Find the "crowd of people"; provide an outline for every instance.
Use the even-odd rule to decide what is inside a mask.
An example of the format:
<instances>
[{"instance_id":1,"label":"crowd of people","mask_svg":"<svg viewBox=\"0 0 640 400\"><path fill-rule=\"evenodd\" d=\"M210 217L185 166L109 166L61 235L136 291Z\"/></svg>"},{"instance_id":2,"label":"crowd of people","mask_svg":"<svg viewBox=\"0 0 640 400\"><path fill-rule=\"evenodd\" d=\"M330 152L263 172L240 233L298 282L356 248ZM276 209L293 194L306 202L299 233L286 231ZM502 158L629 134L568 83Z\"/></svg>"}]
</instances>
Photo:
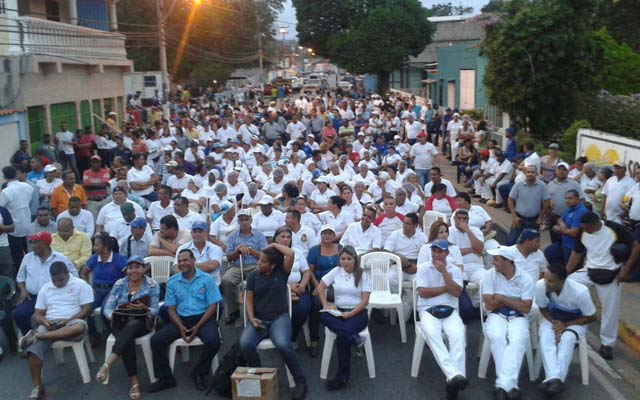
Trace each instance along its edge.
<instances>
[{"instance_id":1,"label":"crowd of people","mask_svg":"<svg viewBox=\"0 0 640 400\"><path fill-rule=\"evenodd\" d=\"M389 278L396 289L401 275L406 318L416 306L420 331L446 378L446 398L453 399L469 385L465 365L465 325L485 313L484 329L496 367L495 398L519 399L518 376L532 328L537 329L544 374L541 390L549 397L563 392L574 345L595 318L595 308L586 285L595 286L602 308L599 354L612 359L620 311L621 283L631 279L639 252L640 185L627 176L624 162L598 168L581 156L572 166L560 159L558 144L548 145L549 154L539 157L532 143L517 143L514 128L506 129L504 151L488 135L487 122L450 109L398 95L352 97L332 92L265 103L258 99L228 104L186 88L171 105L171 118L164 118L159 107L152 107L142 120L130 118L118 125L115 113L108 114L97 135L89 128L72 133L65 122L54 135L47 133L32 155L26 140L2 172L5 181L0 197L0 274L15 280L18 288L13 318L22 335L19 346L27 356L33 387L31 398L40 399L46 394L41 378L43 354L55 340L91 340L92 345L105 338L95 321L103 318L116 343L95 378L106 382L114 363L121 357L129 377L129 399L139 399L142 392L136 369L135 339L150 333L155 378L149 393L176 387L167 353L175 339L203 341L203 351L191 374L197 388L204 391L221 339L217 323L234 324L246 309L246 325L237 340L248 366L262 366L256 345L268 336L286 363L295 383L290 398L304 399L309 389L294 343L306 322L309 330L308 356L318 357L321 324L337 335L338 370L325 389L338 391L349 383L351 350L362 351L365 339L359 333L370 323L367 308L372 290L370 271L358 261L366 252L383 251L397 254L401 261ZM144 259L152 255L174 258L170 279L162 286L154 280ZM494 206L511 213L512 223L504 244L497 241L495 225L485 208ZM471 191L457 190L438 165L456 164L458 182ZM541 250L541 232L550 233L551 245ZM441 217L425 226L424 213ZM419 295L415 304L410 291L414 281ZM384 315L375 309L371 318L384 321Z\"/></svg>"}]
</instances>

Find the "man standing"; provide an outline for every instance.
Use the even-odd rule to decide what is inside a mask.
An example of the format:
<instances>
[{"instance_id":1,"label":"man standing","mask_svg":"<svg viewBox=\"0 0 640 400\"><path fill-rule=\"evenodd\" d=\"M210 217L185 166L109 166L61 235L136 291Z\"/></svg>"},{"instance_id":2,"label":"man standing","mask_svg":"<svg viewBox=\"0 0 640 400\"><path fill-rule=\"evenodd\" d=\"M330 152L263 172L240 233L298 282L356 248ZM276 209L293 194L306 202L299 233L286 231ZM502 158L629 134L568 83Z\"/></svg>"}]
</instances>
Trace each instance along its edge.
<instances>
[{"instance_id":1,"label":"man standing","mask_svg":"<svg viewBox=\"0 0 640 400\"><path fill-rule=\"evenodd\" d=\"M37 296L34 318L38 326L36 330L30 330L20 339L19 348L26 352L28 364L33 386L30 398L38 400L43 398L45 390L42 384L42 368L45 353L55 341L82 341L87 331L87 324L85 319L90 312L93 301L93 291L87 283L75 276L70 276L67 266L64 262L56 261L45 271L49 276L49 282L44 283Z\"/></svg>"},{"instance_id":2,"label":"man standing","mask_svg":"<svg viewBox=\"0 0 640 400\"><path fill-rule=\"evenodd\" d=\"M515 256L513 248L502 246L487 252L494 257L493 261L495 269L488 271L482 282L481 293L485 308L488 314L485 323L485 331L486 337L489 341L495 366L496 378L494 395L497 400L516 399L521 398L518 386L518 377L529 339L529 322L526 316L531 310L534 294L534 284L529 275L517 268L514 263Z\"/></svg>"},{"instance_id":3,"label":"man standing","mask_svg":"<svg viewBox=\"0 0 640 400\"><path fill-rule=\"evenodd\" d=\"M452 183L448 180L442 177L442 173L440 167L432 167L429 174L431 179L426 183L424 193L429 194L431 193L431 189L435 184L444 183L447 189L446 195L453 198L455 197L457 193Z\"/></svg>"},{"instance_id":4,"label":"man standing","mask_svg":"<svg viewBox=\"0 0 640 400\"><path fill-rule=\"evenodd\" d=\"M9 244L13 261L15 266L20 266L23 258L27 249L27 244L26 237L28 233L31 220L31 211L29 207L34 189L26 183L20 182L17 178L17 172L15 168L11 166L7 166L3 168L3 176L6 182L6 186L0 194L0 206L5 207L9 212L13 220L14 228L13 232L9 234Z\"/></svg>"},{"instance_id":5,"label":"man standing","mask_svg":"<svg viewBox=\"0 0 640 400\"><path fill-rule=\"evenodd\" d=\"M222 278L221 285L227 310L227 315L225 319L225 324L230 324L234 322L240 314L238 301L239 297L239 287L244 279L257 268L257 262L262 250L268 245L265 236L257 230L252 228L251 212L247 209L243 209L238 212L238 229L236 230L227 237L227 257L229 264L228 268Z\"/></svg>"},{"instance_id":6,"label":"man standing","mask_svg":"<svg viewBox=\"0 0 640 400\"><path fill-rule=\"evenodd\" d=\"M596 309L586 286L567 278L567 272L563 264L551 264L545 273L544 278L535 283L535 300L542 316L539 323L539 351L545 371L545 378L542 384L545 395L552 398L566 389L564 384L572 358L575 346L579 339L585 336L588 324L596 320Z\"/></svg>"},{"instance_id":7,"label":"man standing","mask_svg":"<svg viewBox=\"0 0 640 400\"><path fill-rule=\"evenodd\" d=\"M60 126L60 131L55 136L55 140L63 160L61 160L65 170L68 169L72 170L77 176L78 174L77 161L75 155L74 147L76 140L74 133L68 130L68 126L66 122L62 122Z\"/></svg>"},{"instance_id":8,"label":"man standing","mask_svg":"<svg viewBox=\"0 0 640 400\"><path fill-rule=\"evenodd\" d=\"M413 144L410 151L411 164L419 178L421 187L425 185L430 181L430 170L433 164L437 164L437 156L438 152L433 144L427 142L426 132L422 131L417 134L418 143Z\"/></svg>"},{"instance_id":9,"label":"man standing","mask_svg":"<svg viewBox=\"0 0 640 400\"><path fill-rule=\"evenodd\" d=\"M192 240L179 247L177 254L179 255L183 249L187 249L191 251L195 258L195 266L203 272L210 274L217 286L219 286L221 281L220 268L221 262L224 256L222 249L218 246L212 243L207 240L207 234L206 223L202 221L195 221L191 228L191 234ZM178 257L176 257L176 267L178 264Z\"/></svg>"},{"instance_id":10,"label":"man standing","mask_svg":"<svg viewBox=\"0 0 640 400\"><path fill-rule=\"evenodd\" d=\"M61 174L63 184L55 188L52 192L50 200L50 206L54 217L68 209L68 205L70 197L76 197L80 198L82 207L86 209L87 203L87 196L83 187L76 183L76 174L71 171L66 171Z\"/></svg>"},{"instance_id":11,"label":"man standing","mask_svg":"<svg viewBox=\"0 0 640 400\"><path fill-rule=\"evenodd\" d=\"M466 339L465 334L465 327L457 311L458 299L463 289L462 271L456 266L445 261L448 254L448 244L446 240L437 239L430 245L431 251L431 261L421 266L417 274L416 285L418 292L417 307L420 317L420 333L433 353L447 381L446 390L447 399L456 399L459 391L464 389L470 384L466 377L465 356ZM443 331L447 338L450 346L445 346L443 338Z\"/></svg>"},{"instance_id":12,"label":"man standing","mask_svg":"<svg viewBox=\"0 0 640 400\"><path fill-rule=\"evenodd\" d=\"M43 140L37 145L36 150L37 155L46 157L50 163L56 163L60 162L58 154L55 145L51 141L51 137L50 133L46 132L43 135Z\"/></svg>"},{"instance_id":13,"label":"man standing","mask_svg":"<svg viewBox=\"0 0 640 400\"><path fill-rule=\"evenodd\" d=\"M563 214L567 211L568 207L565 200L566 193L570 190L572 190L578 193L580 198L584 197L580 184L576 181L572 179L568 179L569 165L565 162L562 161L557 164L555 172L555 178L546 185L549 192L551 203L547 226L551 227L557 224ZM559 234L552 230L551 233L551 243L560 242L561 239Z\"/></svg>"},{"instance_id":14,"label":"man standing","mask_svg":"<svg viewBox=\"0 0 640 400\"><path fill-rule=\"evenodd\" d=\"M82 185L86 191L88 199L87 210L92 213L94 218L96 218L101 208L108 203L110 173L108 169L101 167L102 159L99 155L93 155L90 159L90 168L84 171L83 176Z\"/></svg>"},{"instance_id":15,"label":"man standing","mask_svg":"<svg viewBox=\"0 0 640 400\"><path fill-rule=\"evenodd\" d=\"M56 251L62 254L75 265L76 269L80 272L86 265L87 261L91 255L92 251L92 244L90 238L83 233L76 231L72 220L68 218L60 218L57 223L58 227L57 233L52 235L52 239L51 248Z\"/></svg>"},{"instance_id":16,"label":"man standing","mask_svg":"<svg viewBox=\"0 0 640 400\"><path fill-rule=\"evenodd\" d=\"M215 315L217 311L217 305L222 299L220 292L210 276L196 268L196 258L190 249L182 249L178 255L178 267L180 272L170 277L166 286L165 304L168 308L168 313L171 323L165 326L154 334L151 340L153 355L154 372L158 380L148 389L151 393L175 387L177 384L170 368L168 356L168 348L173 341L182 338L185 342L190 343L197 337L201 339L204 344L200 359L190 374L198 390L205 390L207 386L205 380L210 371L211 363L220 346L220 340Z\"/></svg>"},{"instance_id":17,"label":"man standing","mask_svg":"<svg viewBox=\"0 0 640 400\"><path fill-rule=\"evenodd\" d=\"M33 315L38 293L46 283L50 281L49 269L53 263L59 261L65 264L72 275L77 277L78 273L74 265L62 254L52 250L50 246L52 241L51 235L46 232L40 232L28 237L32 243L33 251L25 255L18 271L16 280L18 292L17 305L13 313L13 319L18 327L24 335L31 329L31 317Z\"/></svg>"},{"instance_id":18,"label":"man standing","mask_svg":"<svg viewBox=\"0 0 640 400\"><path fill-rule=\"evenodd\" d=\"M575 246L576 239L579 235L580 231L580 220L588 211L584 205L580 201L579 193L575 190L568 190L565 195L565 201L567 209L557 221L556 225L551 227L551 231L560 236L560 242L553 243L544 250L544 254L550 264L556 262L566 264Z\"/></svg>"},{"instance_id":19,"label":"man standing","mask_svg":"<svg viewBox=\"0 0 640 400\"><path fill-rule=\"evenodd\" d=\"M640 244L632 238L630 234L622 225L609 221L603 222L598 215L592 212L587 212L581 218L581 232L578 236L573 250L566 267L571 279L590 287L594 285L602 306L602 313L600 331L601 346L598 352L604 358L608 360L613 358L613 351L618 335L618 325L622 287L620 283L628 280L630 272L640 252ZM586 252L586 258L582 269L575 271L581 258ZM622 243L627 246L629 250L619 252Z\"/></svg>"},{"instance_id":20,"label":"man standing","mask_svg":"<svg viewBox=\"0 0 640 400\"><path fill-rule=\"evenodd\" d=\"M405 139L407 139L409 144L413 146L416 142L417 136L422 130L422 124L416 121L413 113L409 113L407 121L404 126L405 135ZM425 135L425 141L426 139L426 133Z\"/></svg>"},{"instance_id":21,"label":"man standing","mask_svg":"<svg viewBox=\"0 0 640 400\"><path fill-rule=\"evenodd\" d=\"M622 160L619 160L614 163L614 176L611 176L606 182L602 191L603 197L601 207L603 220L621 223L621 215L623 212L620 203L626 193L633 187L635 183L633 179L626 175L626 166Z\"/></svg>"},{"instance_id":22,"label":"man standing","mask_svg":"<svg viewBox=\"0 0 640 400\"><path fill-rule=\"evenodd\" d=\"M525 172L526 176L524 181L518 182L514 185L509 194L508 203L512 218L512 223L507 240L507 245L513 245L516 241L522 231L527 228L537 229L543 224L544 218L550 206L550 197L548 189L546 185L543 181L539 180L536 167L530 165L526 167Z\"/></svg>"},{"instance_id":23,"label":"man standing","mask_svg":"<svg viewBox=\"0 0 640 400\"><path fill-rule=\"evenodd\" d=\"M10 233L14 231L14 224L10 212L4 207L0 206L0 276L5 276L14 279L15 277L16 271L12 263L9 241L7 233Z\"/></svg>"}]
</instances>

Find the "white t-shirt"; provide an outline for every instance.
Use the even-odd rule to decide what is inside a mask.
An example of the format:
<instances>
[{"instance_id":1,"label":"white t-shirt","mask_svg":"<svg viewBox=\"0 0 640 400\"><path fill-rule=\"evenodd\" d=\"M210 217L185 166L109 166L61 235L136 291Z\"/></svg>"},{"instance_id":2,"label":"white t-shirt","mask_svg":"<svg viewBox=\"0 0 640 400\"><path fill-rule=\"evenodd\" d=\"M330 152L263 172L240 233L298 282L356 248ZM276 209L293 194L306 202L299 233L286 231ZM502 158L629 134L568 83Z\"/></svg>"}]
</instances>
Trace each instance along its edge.
<instances>
[{"instance_id":1,"label":"white t-shirt","mask_svg":"<svg viewBox=\"0 0 640 400\"><path fill-rule=\"evenodd\" d=\"M356 222L349 224L340 241L343 246L349 245L353 246L357 254L361 255L369 251L374 248L382 249L382 232L378 227L372 224L368 227L366 231L363 231L361 222Z\"/></svg>"},{"instance_id":2,"label":"white t-shirt","mask_svg":"<svg viewBox=\"0 0 640 400\"><path fill-rule=\"evenodd\" d=\"M238 229L237 219L235 216L231 222L232 223L227 223L221 215L211 225L209 234L216 237L221 242L225 243L227 238L234 230Z\"/></svg>"},{"instance_id":3,"label":"white t-shirt","mask_svg":"<svg viewBox=\"0 0 640 400\"><path fill-rule=\"evenodd\" d=\"M421 288L444 287L445 283L443 276L430 262L419 266L416 275L416 287ZM425 298L418 296L417 305L417 311L421 312L431 307L443 305L449 306L458 309L458 298L446 292L437 296L429 298ZM447 261L446 265L446 269L453 281L462 287L463 283L462 273L461 269L452 264Z\"/></svg>"},{"instance_id":4,"label":"white t-shirt","mask_svg":"<svg viewBox=\"0 0 640 400\"><path fill-rule=\"evenodd\" d=\"M471 242L467 234L460 231L455 226L449 227L449 236L448 240L452 243L457 245L460 249L471 248ZM463 260L465 267L469 264L474 264L474 266L480 266L484 269L484 265L482 260L482 256L474 252L471 252L463 256ZM479 240L484 243L484 237L482 233L479 229L474 227L470 227L471 233Z\"/></svg>"},{"instance_id":5,"label":"white t-shirt","mask_svg":"<svg viewBox=\"0 0 640 400\"><path fill-rule=\"evenodd\" d=\"M509 281L502 273L498 273L495 269L488 270L482 281L482 295L488 295L499 294L509 298L523 300L533 300L534 294L534 284L529 274L516 268L514 276Z\"/></svg>"},{"instance_id":6,"label":"white t-shirt","mask_svg":"<svg viewBox=\"0 0 640 400\"><path fill-rule=\"evenodd\" d=\"M607 220L609 220L620 223L621 221L620 215L622 214L622 210L620 207L620 202L628 191L635 185L635 181L631 177L627 176L620 180L615 176L611 176L606 182L601 194L606 195L606 207L605 211Z\"/></svg>"},{"instance_id":7,"label":"white t-shirt","mask_svg":"<svg viewBox=\"0 0 640 400\"><path fill-rule=\"evenodd\" d=\"M308 263L305 255L297 248L293 248L294 254L294 262L290 273L288 279L288 283L299 283L302 278L302 274L309 269Z\"/></svg>"},{"instance_id":8,"label":"white t-shirt","mask_svg":"<svg viewBox=\"0 0 640 400\"><path fill-rule=\"evenodd\" d=\"M147 212L147 218L151 219L151 228L154 230L158 230L160 227L160 221L163 217L167 215L171 215L174 213L173 204L173 200L170 200L169 205L164 209L159 201L155 201L151 203Z\"/></svg>"},{"instance_id":9,"label":"white t-shirt","mask_svg":"<svg viewBox=\"0 0 640 400\"><path fill-rule=\"evenodd\" d=\"M148 165L144 165L141 170L134 168L129 169L127 173L127 181L135 183L141 183L148 182L154 174L154 171ZM142 190L135 190L131 189L132 193L138 196L142 196L150 194L154 189L152 185Z\"/></svg>"},{"instance_id":10,"label":"white t-shirt","mask_svg":"<svg viewBox=\"0 0 640 400\"><path fill-rule=\"evenodd\" d=\"M63 142L73 142L76 136L68 130L64 132L60 132L56 133L56 137L58 140L58 146L60 151L67 155L74 154L74 149L73 145L67 144Z\"/></svg>"},{"instance_id":11,"label":"white t-shirt","mask_svg":"<svg viewBox=\"0 0 640 400\"><path fill-rule=\"evenodd\" d=\"M481 229L487 222L491 220L491 218L484 208L480 206L472 205L468 211L469 218L468 222L469 226L474 227ZM450 225L455 225L454 219L455 217L455 211L450 219Z\"/></svg>"},{"instance_id":12,"label":"white t-shirt","mask_svg":"<svg viewBox=\"0 0 640 400\"><path fill-rule=\"evenodd\" d=\"M342 267L337 266L322 277L322 281L328 286L334 285L334 291L335 307L351 309L356 307L362 301L362 292L371 292L372 288L369 274L367 271L363 271L359 286L355 287L355 278L353 273L347 273Z\"/></svg>"},{"instance_id":13,"label":"white t-shirt","mask_svg":"<svg viewBox=\"0 0 640 400\"><path fill-rule=\"evenodd\" d=\"M62 179L56 178L51 182L49 182L45 179L44 178L36 181L36 185L39 191L39 193L48 196L50 196L53 190L57 187L63 184L63 183Z\"/></svg>"},{"instance_id":14,"label":"white t-shirt","mask_svg":"<svg viewBox=\"0 0 640 400\"><path fill-rule=\"evenodd\" d=\"M387 239L384 245L384 250L405 256L408 260L417 260L419 252L422 247L427 241L426 235L420 231L416 231L412 237L407 237L401 228L392 232Z\"/></svg>"},{"instance_id":15,"label":"white t-shirt","mask_svg":"<svg viewBox=\"0 0 640 400\"><path fill-rule=\"evenodd\" d=\"M410 151L410 156L415 157L414 164L414 169L430 169L432 166L433 158L439 153L432 143L425 142L424 144L420 143L415 143L412 147Z\"/></svg>"},{"instance_id":16,"label":"white t-shirt","mask_svg":"<svg viewBox=\"0 0 640 400\"><path fill-rule=\"evenodd\" d=\"M441 178L441 183L445 184L446 188L447 186L447 191L446 195L450 197L454 197L458 194L450 181L444 178ZM431 181L425 185L425 189L424 192L427 197L431 195L431 190L433 186L433 182Z\"/></svg>"},{"instance_id":17,"label":"white t-shirt","mask_svg":"<svg viewBox=\"0 0 640 400\"><path fill-rule=\"evenodd\" d=\"M273 209L271 214L269 216L265 216L261 211L253 217L252 228L260 232L266 237L273 237L276 230L280 227L284 225L285 219L285 215L280 210Z\"/></svg>"},{"instance_id":18,"label":"white t-shirt","mask_svg":"<svg viewBox=\"0 0 640 400\"><path fill-rule=\"evenodd\" d=\"M35 308L41 310L45 310L45 318L49 320L66 319L72 317L80 311L82 305L90 304L94 302L93 290L90 285L83 280L69 275L69 280L65 286L61 288L56 287L51 281L47 283L39 290L37 298Z\"/></svg>"},{"instance_id":19,"label":"white t-shirt","mask_svg":"<svg viewBox=\"0 0 640 400\"><path fill-rule=\"evenodd\" d=\"M172 189L176 190L181 190L185 189L188 185L189 181L192 179L192 175L184 174L182 178L179 178L175 175L170 176L168 180L167 181L167 186L168 186Z\"/></svg>"},{"instance_id":20,"label":"white t-shirt","mask_svg":"<svg viewBox=\"0 0 640 400\"><path fill-rule=\"evenodd\" d=\"M596 309L591 297L590 293L587 287L578 282L571 279L566 279L562 289L559 295L554 292L548 294L545 286L544 279L540 279L535 284L535 300L536 304L540 309L549 308L550 303L553 303L565 311L579 311L584 316L590 316L596 314Z\"/></svg>"}]
</instances>

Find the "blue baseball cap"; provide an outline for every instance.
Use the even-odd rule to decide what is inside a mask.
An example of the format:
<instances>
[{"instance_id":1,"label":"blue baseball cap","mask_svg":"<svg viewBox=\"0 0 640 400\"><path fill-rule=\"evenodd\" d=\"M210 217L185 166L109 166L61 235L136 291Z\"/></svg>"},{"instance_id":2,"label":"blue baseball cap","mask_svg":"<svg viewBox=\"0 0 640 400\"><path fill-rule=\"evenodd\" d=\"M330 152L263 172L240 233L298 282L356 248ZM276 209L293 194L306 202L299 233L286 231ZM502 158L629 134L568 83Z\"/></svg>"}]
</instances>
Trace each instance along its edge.
<instances>
[{"instance_id":1,"label":"blue baseball cap","mask_svg":"<svg viewBox=\"0 0 640 400\"><path fill-rule=\"evenodd\" d=\"M535 239L540 237L540 232L534 229L528 228L523 230L518 239L518 243L521 243L527 240Z\"/></svg>"},{"instance_id":2,"label":"blue baseball cap","mask_svg":"<svg viewBox=\"0 0 640 400\"><path fill-rule=\"evenodd\" d=\"M436 247L442 250L444 250L448 251L448 243L446 240L442 239L437 239L433 241L430 246L431 248Z\"/></svg>"},{"instance_id":3,"label":"blue baseball cap","mask_svg":"<svg viewBox=\"0 0 640 400\"><path fill-rule=\"evenodd\" d=\"M312 174L313 178L317 178L320 177L321 174L321 170L319 169L314 169L312 172Z\"/></svg>"},{"instance_id":4,"label":"blue baseball cap","mask_svg":"<svg viewBox=\"0 0 640 400\"><path fill-rule=\"evenodd\" d=\"M192 231L200 229L199 230L207 231L206 230L206 223L202 221L194 221L191 228Z\"/></svg>"},{"instance_id":5,"label":"blue baseball cap","mask_svg":"<svg viewBox=\"0 0 640 400\"><path fill-rule=\"evenodd\" d=\"M143 218L141 217L137 217L130 223L130 227L133 228L140 228L145 229L147 225L147 221Z\"/></svg>"},{"instance_id":6,"label":"blue baseball cap","mask_svg":"<svg viewBox=\"0 0 640 400\"><path fill-rule=\"evenodd\" d=\"M133 256L128 258L126 264L128 265L131 263L137 263L141 265L144 265L144 261L142 257L138 256Z\"/></svg>"}]
</instances>

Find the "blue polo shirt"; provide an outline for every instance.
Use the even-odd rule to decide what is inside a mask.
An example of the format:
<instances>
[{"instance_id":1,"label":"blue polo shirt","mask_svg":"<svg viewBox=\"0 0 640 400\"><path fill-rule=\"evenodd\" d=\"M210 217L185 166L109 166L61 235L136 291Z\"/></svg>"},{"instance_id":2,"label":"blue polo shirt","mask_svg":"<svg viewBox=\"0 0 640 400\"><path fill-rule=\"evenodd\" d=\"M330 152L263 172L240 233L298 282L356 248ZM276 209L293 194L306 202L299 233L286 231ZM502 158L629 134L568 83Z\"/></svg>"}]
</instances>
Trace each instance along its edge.
<instances>
[{"instance_id":1,"label":"blue polo shirt","mask_svg":"<svg viewBox=\"0 0 640 400\"><path fill-rule=\"evenodd\" d=\"M186 317L204 314L210 305L220 302L222 299L219 289L210 275L203 272L196 268L193 278L189 281L184 278L181 272L171 276L166 285L165 306L175 306L180 317Z\"/></svg>"},{"instance_id":2,"label":"blue polo shirt","mask_svg":"<svg viewBox=\"0 0 640 400\"><path fill-rule=\"evenodd\" d=\"M585 206L581 202L578 205L565 211L561 217L561 218L566 225L568 229L572 229L580 226L580 220L583 215L588 211ZM561 238L563 247L570 249L574 249L576 238L572 238L562 234Z\"/></svg>"},{"instance_id":3,"label":"blue polo shirt","mask_svg":"<svg viewBox=\"0 0 640 400\"><path fill-rule=\"evenodd\" d=\"M112 285L124 275L123 271L126 269L126 258L122 255L113 251L107 262L102 262L99 256L95 254L90 257L86 264L86 268L92 271L94 275L93 283L103 285Z\"/></svg>"},{"instance_id":4,"label":"blue polo shirt","mask_svg":"<svg viewBox=\"0 0 640 400\"><path fill-rule=\"evenodd\" d=\"M240 229L236 230L227 237L227 254L233 253L239 245L244 245L258 251L262 251L268 244L264 235L260 232L252 228L250 234L246 235L241 234ZM251 255L243 256L243 265L257 265L257 259ZM239 258L232 263L232 265L239 266Z\"/></svg>"}]
</instances>

